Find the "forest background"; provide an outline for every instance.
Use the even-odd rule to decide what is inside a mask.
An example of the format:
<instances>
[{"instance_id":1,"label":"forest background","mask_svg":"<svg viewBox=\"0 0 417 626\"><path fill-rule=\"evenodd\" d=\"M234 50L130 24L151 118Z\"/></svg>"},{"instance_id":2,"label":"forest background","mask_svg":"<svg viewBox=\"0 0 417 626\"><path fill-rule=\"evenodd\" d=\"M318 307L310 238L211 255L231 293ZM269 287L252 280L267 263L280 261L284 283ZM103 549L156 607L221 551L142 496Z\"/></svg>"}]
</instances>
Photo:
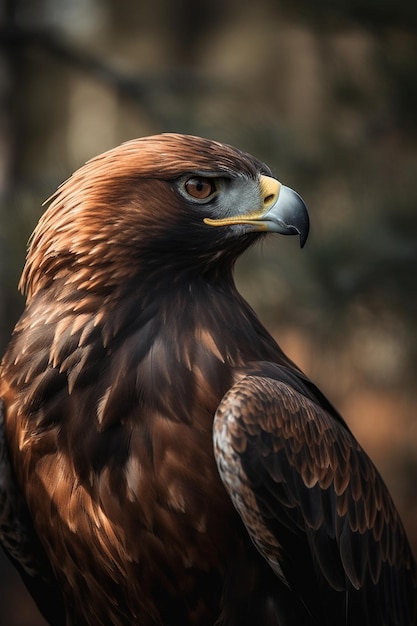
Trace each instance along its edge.
<instances>
[{"instance_id":1,"label":"forest background","mask_svg":"<svg viewBox=\"0 0 417 626\"><path fill-rule=\"evenodd\" d=\"M130 138L167 131L195 134L230 143L269 163L278 178L301 193L311 212L311 234L304 251L300 251L294 238L272 237L245 255L237 265L237 285L286 352L314 380L344 416L352 430L378 466L393 495L417 554L417 209L417 4L406 0L220 0L152 0L4 0L0 8L0 346L1 355L24 304L17 290L28 238L43 210L42 204L69 175L91 157ZM0 623L10 626L40 626L44 624L7 559L0 557Z\"/></svg>"}]
</instances>

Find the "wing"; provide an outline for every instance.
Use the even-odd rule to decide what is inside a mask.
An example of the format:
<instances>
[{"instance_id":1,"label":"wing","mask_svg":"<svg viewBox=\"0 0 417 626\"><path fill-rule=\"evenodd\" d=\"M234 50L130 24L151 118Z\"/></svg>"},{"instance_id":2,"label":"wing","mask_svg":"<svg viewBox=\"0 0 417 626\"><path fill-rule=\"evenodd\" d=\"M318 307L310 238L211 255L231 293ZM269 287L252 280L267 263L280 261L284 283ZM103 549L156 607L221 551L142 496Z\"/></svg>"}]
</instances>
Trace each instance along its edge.
<instances>
[{"instance_id":1,"label":"wing","mask_svg":"<svg viewBox=\"0 0 417 626\"><path fill-rule=\"evenodd\" d=\"M18 570L25 584L45 618L52 625L62 625L65 621L65 614L61 598L61 594L41 544L34 531L29 513L23 497L15 480L8 453L4 427L4 405L0 398L0 542L9 559Z\"/></svg>"},{"instance_id":2,"label":"wing","mask_svg":"<svg viewBox=\"0 0 417 626\"><path fill-rule=\"evenodd\" d=\"M416 577L414 560L398 514L380 475L339 416L328 406L324 409L313 385L305 382L297 372L268 364L267 368L241 378L225 395L217 410L214 425L214 444L216 460L222 480L256 547L280 579L291 588L317 624L411 625L416 623Z\"/></svg>"}]
</instances>

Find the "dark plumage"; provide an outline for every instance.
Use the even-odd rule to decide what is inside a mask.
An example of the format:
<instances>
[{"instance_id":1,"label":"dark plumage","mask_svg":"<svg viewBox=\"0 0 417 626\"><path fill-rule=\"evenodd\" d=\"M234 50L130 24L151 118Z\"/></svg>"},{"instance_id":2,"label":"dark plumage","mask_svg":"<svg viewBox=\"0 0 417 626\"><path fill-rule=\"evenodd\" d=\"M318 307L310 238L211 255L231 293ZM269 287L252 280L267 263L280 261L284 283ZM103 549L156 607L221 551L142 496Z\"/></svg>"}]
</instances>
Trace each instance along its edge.
<instances>
[{"instance_id":1,"label":"dark plumage","mask_svg":"<svg viewBox=\"0 0 417 626\"><path fill-rule=\"evenodd\" d=\"M168 134L131 141L90 161L58 189L34 233L20 284L28 300L4 357L0 372L0 539L49 623L69 626L130 625L266 626L311 625L411 626L416 623L416 568L399 516L379 474L334 408L279 348L235 288L232 275L235 258L267 231L299 235L303 245L308 233L308 215L300 197L274 180L268 168L252 157L226 145L194 137Z\"/></svg>"}]
</instances>

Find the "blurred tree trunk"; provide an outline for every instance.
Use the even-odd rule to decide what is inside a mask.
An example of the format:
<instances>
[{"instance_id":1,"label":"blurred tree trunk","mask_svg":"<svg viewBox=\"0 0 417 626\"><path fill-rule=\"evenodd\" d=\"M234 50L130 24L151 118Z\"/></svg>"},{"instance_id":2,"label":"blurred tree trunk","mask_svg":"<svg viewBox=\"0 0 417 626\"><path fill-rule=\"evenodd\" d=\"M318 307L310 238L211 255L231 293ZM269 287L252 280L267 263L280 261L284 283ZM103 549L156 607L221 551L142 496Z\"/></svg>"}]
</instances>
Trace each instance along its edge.
<instances>
[{"instance_id":1,"label":"blurred tree trunk","mask_svg":"<svg viewBox=\"0 0 417 626\"><path fill-rule=\"evenodd\" d=\"M13 193L19 141L19 132L17 98L21 61L18 49L13 43L13 34L15 26L15 1L7 0L2 7L1 22L0 75L0 353L2 353L14 321L10 312L14 309L15 299L10 288L10 279L13 272L11 265L11 244L7 226L12 219Z\"/></svg>"}]
</instances>

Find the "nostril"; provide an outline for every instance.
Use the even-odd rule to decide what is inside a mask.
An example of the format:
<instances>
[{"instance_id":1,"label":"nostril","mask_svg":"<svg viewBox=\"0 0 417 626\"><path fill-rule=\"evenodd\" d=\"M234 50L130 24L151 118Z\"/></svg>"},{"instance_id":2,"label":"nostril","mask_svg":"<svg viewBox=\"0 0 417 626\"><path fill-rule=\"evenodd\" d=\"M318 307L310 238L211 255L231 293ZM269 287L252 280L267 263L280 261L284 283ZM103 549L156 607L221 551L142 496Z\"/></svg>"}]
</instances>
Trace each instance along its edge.
<instances>
[{"instance_id":1,"label":"nostril","mask_svg":"<svg viewBox=\"0 0 417 626\"><path fill-rule=\"evenodd\" d=\"M260 177L260 190L262 198L263 211L265 212L270 210L275 204L277 202L280 191L281 185L278 180L268 176L262 175Z\"/></svg>"},{"instance_id":2,"label":"nostril","mask_svg":"<svg viewBox=\"0 0 417 626\"><path fill-rule=\"evenodd\" d=\"M270 194L265 197L264 198L264 206L267 206L273 203L275 198L275 194Z\"/></svg>"}]
</instances>

